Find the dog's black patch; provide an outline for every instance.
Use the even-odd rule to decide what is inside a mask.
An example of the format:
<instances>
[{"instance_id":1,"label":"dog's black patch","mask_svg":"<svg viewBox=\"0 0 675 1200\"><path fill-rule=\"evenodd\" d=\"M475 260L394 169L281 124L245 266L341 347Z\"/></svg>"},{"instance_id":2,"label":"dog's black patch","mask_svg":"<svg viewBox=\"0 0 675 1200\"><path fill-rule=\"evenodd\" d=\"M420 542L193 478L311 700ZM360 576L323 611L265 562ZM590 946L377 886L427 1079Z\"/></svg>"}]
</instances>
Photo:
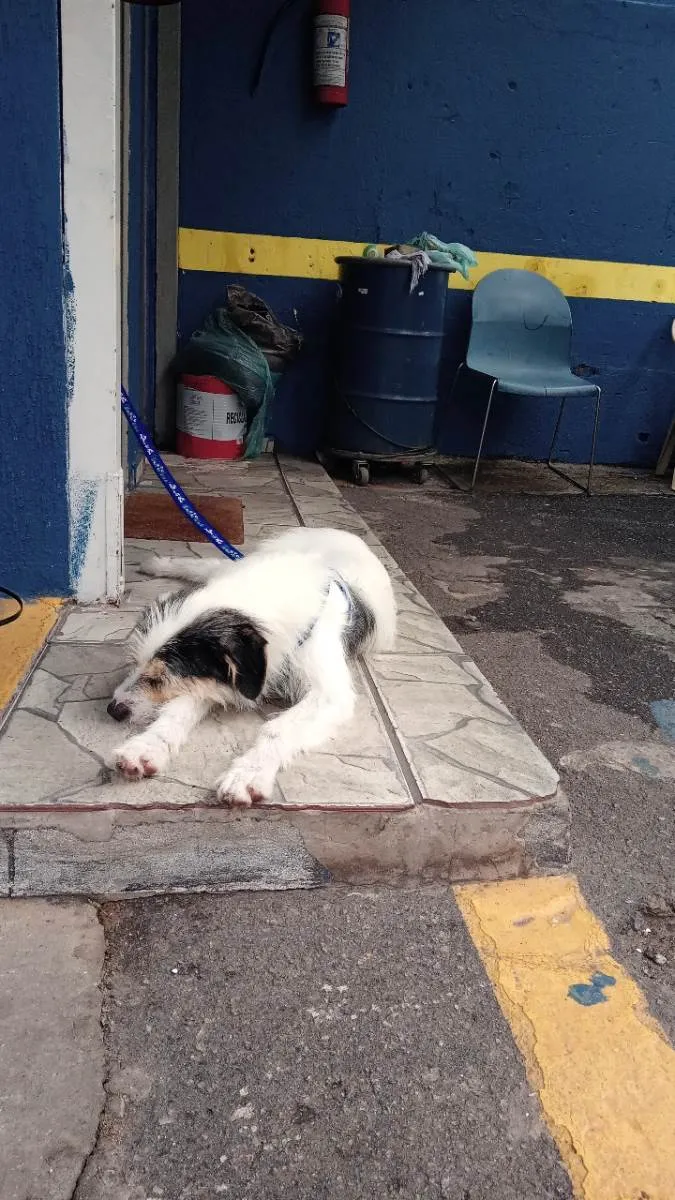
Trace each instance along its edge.
<instances>
[{"instance_id":1,"label":"dog's black patch","mask_svg":"<svg viewBox=\"0 0 675 1200\"><path fill-rule=\"evenodd\" d=\"M183 677L210 679L234 688L251 701L259 696L263 688L266 672L266 640L260 629L234 610L220 610L204 614L167 641L158 651L156 657L164 661L172 674Z\"/></svg>"},{"instance_id":2,"label":"dog's black patch","mask_svg":"<svg viewBox=\"0 0 675 1200\"><path fill-rule=\"evenodd\" d=\"M196 586L186 586L156 600L143 611L136 628L137 632L142 636L146 635L153 626L158 624L170 614L176 611L189 596L196 590Z\"/></svg>"},{"instance_id":3,"label":"dog's black patch","mask_svg":"<svg viewBox=\"0 0 675 1200\"><path fill-rule=\"evenodd\" d=\"M356 657L374 634L376 625L374 614L359 594L353 589L349 587L350 610L347 624L343 630L342 637L343 644L346 654L350 657Z\"/></svg>"}]
</instances>

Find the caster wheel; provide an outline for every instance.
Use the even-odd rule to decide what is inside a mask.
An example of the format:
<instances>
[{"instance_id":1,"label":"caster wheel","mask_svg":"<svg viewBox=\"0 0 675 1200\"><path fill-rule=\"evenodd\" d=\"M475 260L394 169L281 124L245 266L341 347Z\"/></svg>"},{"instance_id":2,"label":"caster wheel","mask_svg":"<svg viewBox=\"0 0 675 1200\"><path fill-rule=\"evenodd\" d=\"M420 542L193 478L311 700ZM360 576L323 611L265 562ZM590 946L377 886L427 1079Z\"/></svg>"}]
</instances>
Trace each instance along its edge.
<instances>
[{"instance_id":1,"label":"caster wheel","mask_svg":"<svg viewBox=\"0 0 675 1200\"><path fill-rule=\"evenodd\" d=\"M363 461L355 460L352 465L352 476L355 483L359 486L367 486L370 481L370 469L368 463Z\"/></svg>"},{"instance_id":2,"label":"caster wheel","mask_svg":"<svg viewBox=\"0 0 675 1200\"><path fill-rule=\"evenodd\" d=\"M413 468L412 477L414 482L420 486L426 483L429 477L429 473L428 468L421 464L416 464Z\"/></svg>"}]
</instances>

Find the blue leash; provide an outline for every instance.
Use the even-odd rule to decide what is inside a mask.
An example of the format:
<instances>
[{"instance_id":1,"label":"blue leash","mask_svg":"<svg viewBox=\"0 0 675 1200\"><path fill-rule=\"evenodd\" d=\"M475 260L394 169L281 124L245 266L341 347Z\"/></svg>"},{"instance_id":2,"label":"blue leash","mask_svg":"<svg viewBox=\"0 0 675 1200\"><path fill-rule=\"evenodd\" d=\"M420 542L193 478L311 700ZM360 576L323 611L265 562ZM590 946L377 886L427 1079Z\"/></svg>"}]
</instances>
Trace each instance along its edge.
<instances>
[{"instance_id":1,"label":"blue leash","mask_svg":"<svg viewBox=\"0 0 675 1200\"><path fill-rule=\"evenodd\" d=\"M146 458L162 484L186 517L229 559L235 561L243 558L243 554L212 527L205 517L196 510L165 464L156 448L148 431L134 408L124 387L121 387L121 403L124 414L139 442Z\"/></svg>"},{"instance_id":2,"label":"blue leash","mask_svg":"<svg viewBox=\"0 0 675 1200\"><path fill-rule=\"evenodd\" d=\"M229 559L236 561L243 558L243 554L217 532L203 516L193 506L163 461L156 448L147 429L134 408L125 389L121 387L121 402L124 415L136 436L148 461L159 479L179 507L194 525ZM348 618L354 606L349 588L337 574L333 580L345 598L348 608ZM317 617L302 635L297 644L299 649L308 639L316 626ZM21 604L19 597L1 587L0 590L11 596ZM16 618L13 616L0 624ZM326 598L330 589L329 583Z\"/></svg>"}]
</instances>

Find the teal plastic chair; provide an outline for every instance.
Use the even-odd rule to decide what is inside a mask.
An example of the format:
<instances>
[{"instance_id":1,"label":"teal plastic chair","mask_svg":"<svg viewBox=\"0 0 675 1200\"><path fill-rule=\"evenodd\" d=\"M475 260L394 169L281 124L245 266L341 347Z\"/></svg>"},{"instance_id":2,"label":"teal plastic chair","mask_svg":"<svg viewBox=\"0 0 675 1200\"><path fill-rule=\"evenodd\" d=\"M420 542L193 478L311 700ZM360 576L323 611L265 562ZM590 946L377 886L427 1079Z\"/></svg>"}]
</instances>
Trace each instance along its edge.
<instances>
[{"instance_id":1,"label":"teal plastic chair","mask_svg":"<svg viewBox=\"0 0 675 1200\"><path fill-rule=\"evenodd\" d=\"M466 359L458 369L451 392L451 397L464 371L470 371L487 378L491 382L470 489L475 487L494 391L522 396L560 398L560 405L548 456L548 467L579 487L576 481L553 462L554 450L567 400L571 398L595 397L595 412L586 492L590 495L599 421L601 388L575 375L570 366L572 320L568 300L555 285L540 275L521 269L502 269L487 275L475 288L472 305L472 325Z\"/></svg>"}]
</instances>

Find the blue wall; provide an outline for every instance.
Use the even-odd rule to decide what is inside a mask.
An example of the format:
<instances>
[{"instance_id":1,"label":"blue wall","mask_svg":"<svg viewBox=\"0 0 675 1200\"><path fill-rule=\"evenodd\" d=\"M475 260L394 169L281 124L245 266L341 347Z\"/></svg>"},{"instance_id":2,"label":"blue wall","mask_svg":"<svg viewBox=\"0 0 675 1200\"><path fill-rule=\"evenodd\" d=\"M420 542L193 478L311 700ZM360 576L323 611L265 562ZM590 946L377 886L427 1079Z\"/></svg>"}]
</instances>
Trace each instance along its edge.
<instances>
[{"instance_id":1,"label":"blue wall","mask_svg":"<svg viewBox=\"0 0 675 1200\"><path fill-rule=\"evenodd\" d=\"M58 25L57 0L0 0L0 168L2 175L2 220L0 224L0 481L0 583L27 595L68 593L68 513L67 490L66 365L64 333Z\"/></svg>"},{"instance_id":2,"label":"blue wall","mask_svg":"<svg viewBox=\"0 0 675 1200\"><path fill-rule=\"evenodd\" d=\"M314 107L309 90L308 7L299 5L284 18L271 44L259 90L252 99L248 89L263 33L278 1L192 0L183 10L180 225L207 229L369 241L402 239L424 228L491 252L675 264L675 156L672 149L675 102L675 6L610 0L453 0L373 0L353 5L350 107L335 114ZM653 463L672 412L675 388L669 306L592 300L574 300L575 360L586 365L605 393L598 456L603 461ZM275 433L294 450L310 450L317 440L325 387L327 326L334 306L335 286L317 281L247 277L246 281L290 321L295 307L309 342L303 359L284 382L275 413ZM540 456L548 445L556 404L511 401L497 406L487 452ZM184 271L180 282L179 333L187 336L221 294L225 277ZM477 440L477 413L444 408L440 447L447 452L472 452ZM470 296L449 294L446 375L463 353L468 328ZM566 457L585 458L591 429L582 401L561 440Z\"/></svg>"}]
</instances>

